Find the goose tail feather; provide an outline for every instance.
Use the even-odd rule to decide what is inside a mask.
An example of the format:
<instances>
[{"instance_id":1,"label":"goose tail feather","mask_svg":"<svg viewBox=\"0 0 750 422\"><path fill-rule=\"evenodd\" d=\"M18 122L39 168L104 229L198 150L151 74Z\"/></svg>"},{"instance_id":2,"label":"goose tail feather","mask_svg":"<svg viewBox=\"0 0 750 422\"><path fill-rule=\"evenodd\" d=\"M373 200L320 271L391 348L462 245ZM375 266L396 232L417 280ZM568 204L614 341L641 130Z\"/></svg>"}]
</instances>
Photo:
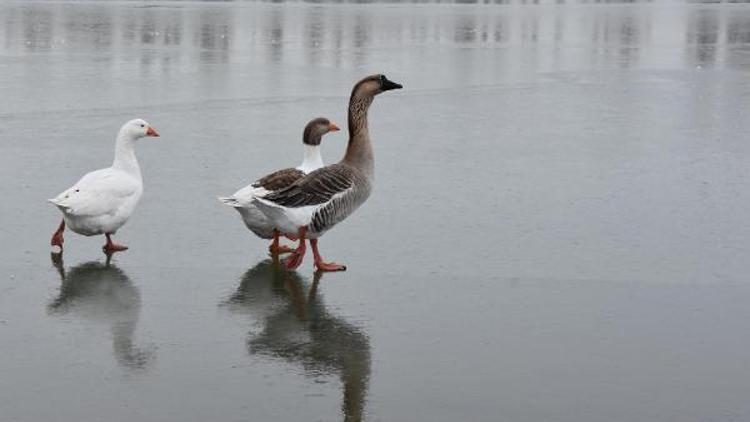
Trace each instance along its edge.
<instances>
[{"instance_id":1,"label":"goose tail feather","mask_svg":"<svg viewBox=\"0 0 750 422\"><path fill-rule=\"evenodd\" d=\"M237 199L233 197L218 197L218 200L223 203L230 206L235 207L240 207L241 205Z\"/></svg>"}]
</instances>

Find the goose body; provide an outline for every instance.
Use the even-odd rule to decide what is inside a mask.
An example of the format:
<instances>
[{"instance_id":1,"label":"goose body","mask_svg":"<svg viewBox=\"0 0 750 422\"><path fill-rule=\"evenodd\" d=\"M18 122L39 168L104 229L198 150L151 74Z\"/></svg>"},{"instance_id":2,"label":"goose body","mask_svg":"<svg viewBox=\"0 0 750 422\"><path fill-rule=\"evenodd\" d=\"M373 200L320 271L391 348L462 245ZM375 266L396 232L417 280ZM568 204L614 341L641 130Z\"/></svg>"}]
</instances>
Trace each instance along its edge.
<instances>
[{"instance_id":1,"label":"goose body","mask_svg":"<svg viewBox=\"0 0 750 422\"><path fill-rule=\"evenodd\" d=\"M260 210L269 217L282 233L296 236L300 227L306 227L306 236L310 239L315 239L349 216L368 199L371 191L371 179L358 169L346 163L338 163L316 170L287 188L258 197L256 201Z\"/></svg>"},{"instance_id":2,"label":"goose body","mask_svg":"<svg viewBox=\"0 0 750 422\"><path fill-rule=\"evenodd\" d=\"M96 170L85 175L70 188L48 201L55 205L62 213L65 223L73 232L87 236L101 235L106 233L113 234L128 221L138 202L143 191L143 186L140 174L135 175L122 170L110 167L105 169Z\"/></svg>"},{"instance_id":3,"label":"goose body","mask_svg":"<svg viewBox=\"0 0 750 422\"><path fill-rule=\"evenodd\" d=\"M134 149L135 140L147 136L160 136L147 122L135 118L121 127L116 140L115 157L112 166L87 173L78 182L55 197L48 200L61 211L63 220L53 237L51 243L62 250L63 238L62 233L66 226L76 233L87 236L102 235L107 235L107 244L104 249L111 252L127 249L123 246L116 245L111 242L110 236L116 233L128 220L137 206L143 191L143 185L141 173Z\"/></svg>"},{"instance_id":4,"label":"goose body","mask_svg":"<svg viewBox=\"0 0 750 422\"><path fill-rule=\"evenodd\" d=\"M300 239L298 249L284 262L288 269L297 268L301 263L305 253L305 239L310 238L315 258L315 266L320 270L334 271L345 270L346 266L323 262L317 247L317 239L334 226L345 219L367 200L371 192L374 172L374 159L368 127L367 112L375 96L388 90L401 88L402 86L389 80L383 75L372 75L358 82L352 90L348 111L349 141L344 158L339 163L320 168L297 180L288 187L259 196L254 197L253 202L264 215L284 234L296 236Z\"/></svg>"},{"instance_id":5,"label":"goose body","mask_svg":"<svg viewBox=\"0 0 750 422\"><path fill-rule=\"evenodd\" d=\"M306 125L303 135L304 155L302 163L295 168L282 169L269 174L259 179L228 197L218 198L222 202L233 207L239 212L246 227L257 236L264 239L276 239L278 234L274 223L261 211L256 207L255 198L262 198L271 193L289 186L316 169L323 167L323 162L320 149L320 143L323 135L331 131L338 131L339 127L324 118L315 118Z\"/></svg>"}]
</instances>

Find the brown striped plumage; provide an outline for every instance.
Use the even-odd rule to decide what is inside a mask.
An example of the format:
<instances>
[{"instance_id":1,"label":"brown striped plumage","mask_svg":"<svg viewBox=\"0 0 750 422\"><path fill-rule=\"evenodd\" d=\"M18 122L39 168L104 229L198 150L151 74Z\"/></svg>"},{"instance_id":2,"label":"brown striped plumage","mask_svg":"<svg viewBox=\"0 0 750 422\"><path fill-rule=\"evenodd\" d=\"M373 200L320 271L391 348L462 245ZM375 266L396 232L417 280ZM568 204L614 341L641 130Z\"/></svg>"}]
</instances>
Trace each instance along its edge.
<instances>
[{"instance_id":1,"label":"brown striped plumage","mask_svg":"<svg viewBox=\"0 0 750 422\"><path fill-rule=\"evenodd\" d=\"M267 195L264 199L271 201L279 205L293 208L314 205L318 205L329 201L335 195L344 191L352 186L358 172L352 167L342 163L338 163L313 171L309 175L285 188Z\"/></svg>"},{"instance_id":2,"label":"brown striped plumage","mask_svg":"<svg viewBox=\"0 0 750 422\"><path fill-rule=\"evenodd\" d=\"M316 210L313 216L312 221L308 226L310 232L314 234L319 234L331 229L332 227L345 219L367 200L371 192L371 183L367 178L363 177L360 178L359 173L354 173L354 178L349 188L339 194L332 197L332 199Z\"/></svg>"},{"instance_id":3,"label":"brown striped plumage","mask_svg":"<svg viewBox=\"0 0 750 422\"><path fill-rule=\"evenodd\" d=\"M270 193L264 199L286 207L293 208L318 205L324 204L317 209L313 215L312 221L308 228L312 233L321 233L328 230L336 224L346 218L366 200L370 192L370 181L357 169L345 163L338 163L315 171L286 188Z\"/></svg>"},{"instance_id":4,"label":"brown striped plumage","mask_svg":"<svg viewBox=\"0 0 750 422\"><path fill-rule=\"evenodd\" d=\"M294 168L288 168L274 172L263 177L252 184L255 187L261 187L270 191L274 191L285 188L291 185L296 181L304 177L305 173L298 169Z\"/></svg>"}]
</instances>

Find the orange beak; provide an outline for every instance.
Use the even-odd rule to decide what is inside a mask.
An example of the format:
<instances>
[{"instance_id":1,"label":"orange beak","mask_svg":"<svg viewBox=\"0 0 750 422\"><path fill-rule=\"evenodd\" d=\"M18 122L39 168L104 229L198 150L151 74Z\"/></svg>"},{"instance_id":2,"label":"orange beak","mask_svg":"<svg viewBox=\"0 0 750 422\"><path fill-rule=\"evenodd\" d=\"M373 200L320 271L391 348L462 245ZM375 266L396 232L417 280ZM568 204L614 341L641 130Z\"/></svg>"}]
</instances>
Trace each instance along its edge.
<instances>
[{"instance_id":1,"label":"orange beak","mask_svg":"<svg viewBox=\"0 0 750 422\"><path fill-rule=\"evenodd\" d=\"M329 125L329 131L339 131L340 129L337 125L331 122Z\"/></svg>"},{"instance_id":2,"label":"orange beak","mask_svg":"<svg viewBox=\"0 0 750 422\"><path fill-rule=\"evenodd\" d=\"M150 126L149 126L146 132L146 136L157 137L161 136Z\"/></svg>"}]
</instances>

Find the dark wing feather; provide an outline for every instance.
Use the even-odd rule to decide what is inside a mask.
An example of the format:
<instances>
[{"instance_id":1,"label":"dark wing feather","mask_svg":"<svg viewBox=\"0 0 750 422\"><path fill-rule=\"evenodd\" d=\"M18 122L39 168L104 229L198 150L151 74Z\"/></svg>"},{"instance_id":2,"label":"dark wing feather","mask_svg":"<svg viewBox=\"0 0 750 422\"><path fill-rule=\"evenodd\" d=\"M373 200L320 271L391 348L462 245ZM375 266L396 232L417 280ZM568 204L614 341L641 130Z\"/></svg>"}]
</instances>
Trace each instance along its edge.
<instances>
[{"instance_id":1,"label":"dark wing feather","mask_svg":"<svg viewBox=\"0 0 750 422\"><path fill-rule=\"evenodd\" d=\"M306 206L323 204L331 200L334 195L343 192L352 187L357 177L356 171L344 164L339 163L316 170L285 188L274 192L264 197L264 199L286 207L294 208Z\"/></svg>"},{"instance_id":2,"label":"dark wing feather","mask_svg":"<svg viewBox=\"0 0 750 422\"><path fill-rule=\"evenodd\" d=\"M254 187L262 187L267 190L273 191L285 188L291 185L296 181L304 177L305 173L295 168L289 168L274 172L263 177L254 183L253 184Z\"/></svg>"}]
</instances>

